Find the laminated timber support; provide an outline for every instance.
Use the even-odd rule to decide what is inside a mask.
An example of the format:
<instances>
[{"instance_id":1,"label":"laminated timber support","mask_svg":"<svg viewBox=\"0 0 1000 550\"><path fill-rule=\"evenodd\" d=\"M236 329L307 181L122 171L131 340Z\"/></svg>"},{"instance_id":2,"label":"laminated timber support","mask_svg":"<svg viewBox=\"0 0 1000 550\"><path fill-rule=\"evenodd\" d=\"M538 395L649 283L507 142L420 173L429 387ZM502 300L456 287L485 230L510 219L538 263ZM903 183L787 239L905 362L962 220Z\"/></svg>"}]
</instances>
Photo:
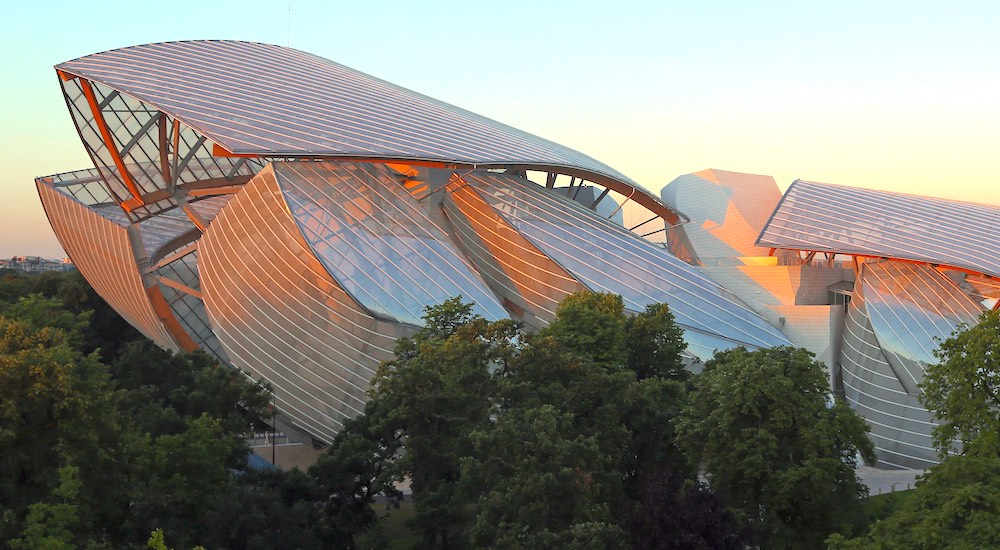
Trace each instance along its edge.
<instances>
[{"instance_id":1,"label":"laminated timber support","mask_svg":"<svg viewBox=\"0 0 1000 550\"><path fill-rule=\"evenodd\" d=\"M98 127L102 139L118 171L123 183L131 194L133 198L123 202L122 206L126 211L130 211L144 204L142 195L126 167L102 112L101 106L97 103L96 96L88 79L80 78L80 85L86 99L94 117L95 123Z\"/></svg>"}]
</instances>

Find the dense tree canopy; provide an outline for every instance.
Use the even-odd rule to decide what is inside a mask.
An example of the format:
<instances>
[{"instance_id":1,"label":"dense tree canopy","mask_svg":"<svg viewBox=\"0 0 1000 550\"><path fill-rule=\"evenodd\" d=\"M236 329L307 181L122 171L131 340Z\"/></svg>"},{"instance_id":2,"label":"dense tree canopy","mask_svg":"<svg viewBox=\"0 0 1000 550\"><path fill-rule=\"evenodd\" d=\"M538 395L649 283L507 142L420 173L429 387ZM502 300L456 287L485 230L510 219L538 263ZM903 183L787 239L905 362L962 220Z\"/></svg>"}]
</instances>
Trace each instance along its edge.
<instances>
[{"instance_id":1,"label":"dense tree canopy","mask_svg":"<svg viewBox=\"0 0 1000 550\"><path fill-rule=\"evenodd\" d=\"M319 478L354 467L351 486L338 489L338 502L370 500L374 489L385 489L387 480L409 478L424 547L458 548L650 548L647 538L630 535L626 528L640 505L652 472L668 463L685 480L694 476L675 444L672 420L685 404L687 375L682 366L683 341L667 306L655 306L636 316L627 316L620 296L582 292L569 297L558 307L556 319L545 329L525 336L512 321L486 322L457 299L427 309L425 329L397 344L396 359L384 365L376 377L365 416L345 427L320 465L327 471ZM733 525L733 516L719 504L700 508L713 514L692 529ZM732 527L728 541L739 541L739 530ZM361 524L371 525L371 516L361 518Z\"/></svg>"},{"instance_id":2,"label":"dense tree canopy","mask_svg":"<svg viewBox=\"0 0 1000 550\"><path fill-rule=\"evenodd\" d=\"M457 298L427 309L424 328L397 343L396 357L379 368L363 415L348 422L309 472L247 471L243 431L267 418L268 389L202 355L170 355L141 338L105 305L77 274L32 276L0 271L0 444L10 451L0 455L0 538L11 548L144 547L151 537L179 548L382 548L380 501L401 503L400 483L409 483L416 514L412 527L424 548L777 548L818 547L831 531L852 535L864 490L853 472L859 457L873 458L863 421L830 395L825 370L804 349L780 348L752 352L739 348L719 353L697 376L684 369L682 333L665 304L629 315L619 296L584 292L567 298L549 327L527 335L513 321L486 322ZM941 365L930 369L924 387L928 407L943 420L938 439L943 451L956 438L966 455L947 459L924 479L901 513L874 526L866 539L832 538L833 548L996 546L1000 465L995 358L1000 317L992 312L976 327L942 344Z\"/></svg>"},{"instance_id":3,"label":"dense tree canopy","mask_svg":"<svg viewBox=\"0 0 1000 550\"><path fill-rule=\"evenodd\" d=\"M222 367L202 354L170 355L141 339L97 297L76 273L28 275L7 272L0 283L0 446L0 538L19 548L99 546L114 547L143 546L151 531L162 527L181 549L214 537L218 526L209 521L236 486L233 472L244 468L248 449L241 436L250 423L266 416L267 391L235 371Z\"/></svg>"},{"instance_id":4,"label":"dense tree canopy","mask_svg":"<svg viewBox=\"0 0 1000 550\"><path fill-rule=\"evenodd\" d=\"M834 549L866 549L903 548L919 550L932 550L952 548L975 549L1000 547L1000 457L992 456L969 455L950 457L931 469L918 483L917 487L901 509L886 519L875 523L866 536L851 541L839 536L831 539L830 547Z\"/></svg>"},{"instance_id":5,"label":"dense tree canopy","mask_svg":"<svg viewBox=\"0 0 1000 550\"><path fill-rule=\"evenodd\" d=\"M677 424L679 441L693 459L703 467L711 487L745 515L765 548L816 548L831 533L854 521L859 501L868 491L854 473L859 456L874 462L874 451L865 422L842 402L832 402L825 367L806 350L783 347L751 352L740 348L717 353L697 379L688 404Z\"/></svg>"}]
</instances>

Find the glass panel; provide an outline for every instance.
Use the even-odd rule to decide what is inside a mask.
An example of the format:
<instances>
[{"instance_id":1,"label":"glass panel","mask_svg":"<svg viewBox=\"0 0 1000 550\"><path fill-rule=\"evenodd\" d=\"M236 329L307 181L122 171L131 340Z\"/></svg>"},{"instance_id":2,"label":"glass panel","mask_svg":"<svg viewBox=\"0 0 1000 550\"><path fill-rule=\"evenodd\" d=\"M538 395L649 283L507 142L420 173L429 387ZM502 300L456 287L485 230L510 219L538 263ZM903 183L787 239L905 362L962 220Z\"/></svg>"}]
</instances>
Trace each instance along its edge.
<instances>
[{"instance_id":1,"label":"glass panel","mask_svg":"<svg viewBox=\"0 0 1000 550\"><path fill-rule=\"evenodd\" d=\"M446 233L435 225L389 170L382 165L364 164L299 162L274 164L278 180L293 215L317 256L346 290L374 313L420 327L425 307L459 295L475 304L475 312L491 320L508 317L506 311L472 269L456 251Z\"/></svg>"},{"instance_id":2,"label":"glass panel","mask_svg":"<svg viewBox=\"0 0 1000 550\"><path fill-rule=\"evenodd\" d=\"M729 347L742 344L754 347L785 345L790 343L780 332L695 268L670 255L667 251L600 217L576 203L546 192L525 180L505 175L475 172L462 177L465 181L480 191L480 195L513 226L545 253L591 288L621 294L628 309L641 312L648 304L664 302L669 304L679 324L703 333L714 335L732 343Z\"/></svg>"},{"instance_id":3,"label":"glass panel","mask_svg":"<svg viewBox=\"0 0 1000 550\"><path fill-rule=\"evenodd\" d=\"M926 265L896 262L865 263L862 273L863 290L872 327L879 344L900 380L909 392L916 393L918 383L922 380L926 366L937 362L934 352L940 341L950 336L961 323L974 324L982 309L975 301L940 272Z\"/></svg>"},{"instance_id":4,"label":"glass panel","mask_svg":"<svg viewBox=\"0 0 1000 550\"><path fill-rule=\"evenodd\" d=\"M965 268L992 275L1000 275L1000 259L993 251L992 244L1000 240L1000 207L809 182L798 180L789 188L758 242L762 246L808 250L830 251L913 260Z\"/></svg>"}]
</instances>

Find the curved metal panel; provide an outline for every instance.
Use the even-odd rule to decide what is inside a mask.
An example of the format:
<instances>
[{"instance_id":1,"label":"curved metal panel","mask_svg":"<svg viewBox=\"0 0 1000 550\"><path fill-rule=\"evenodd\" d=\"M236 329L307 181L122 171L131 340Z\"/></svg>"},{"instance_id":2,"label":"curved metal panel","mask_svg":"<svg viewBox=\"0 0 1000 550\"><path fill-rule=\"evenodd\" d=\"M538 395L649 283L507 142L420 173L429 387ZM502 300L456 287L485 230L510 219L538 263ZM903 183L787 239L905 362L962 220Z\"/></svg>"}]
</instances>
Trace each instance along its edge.
<instances>
[{"instance_id":1,"label":"curved metal panel","mask_svg":"<svg viewBox=\"0 0 1000 550\"><path fill-rule=\"evenodd\" d=\"M103 208L107 217L54 188L50 182L38 179L36 186L47 217L62 247L97 293L132 325L162 348L174 351L181 351L154 310L142 281L127 228L113 220L124 215L116 205Z\"/></svg>"},{"instance_id":2,"label":"curved metal panel","mask_svg":"<svg viewBox=\"0 0 1000 550\"><path fill-rule=\"evenodd\" d=\"M1000 207L988 205L848 187L797 180L789 188L757 240L758 246L903 259L950 266L1000 277L1000 255L996 254L995 243L1000 242Z\"/></svg>"},{"instance_id":3,"label":"curved metal panel","mask_svg":"<svg viewBox=\"0 0 1000 550\"><path fill-rule=\"evenodd\" d=\"M935 338L948 338L960 322L975 322L975 304L940 273L930 267L894 262L865 263L849 306L841 355L842 375L846 399L870 424L880 463L891 467L924 469L938 462L931 435L935 423L931 414L920 404L918 383L922 380L927 365L935 359L932 354Z\"/></svg>"},{"instance_id":4,"label":"curved metal panel","mask_svg":"<svg viewBox=\"0 0 1000 550\"><path fill-rule=\"evenodd\" d=\"M332 156L386 159L409 159L452 163L560 167L580 170L636 187L636 183L610 167L576 151L468 111L406 89L311 54L280 46L236 41L191 41L141 45L94 54L57 65L58 71L95 81L130 95L186 123L232 153L266 156Z\"/></svg>"},{"instance_id":5,"label":"curved metal panel","mask_svg":"<svg viewBox=\"0 0 1000 550\"><path fill-rule=\"evenodd\" d=\"M290 212L310 248L344 290L369 311L388 320L421 326L426 307L459 295L473 303L473 312L491 321L508 317L508 313L473 269L455 249L448 235L431 220L401 183L397 175L381 164L365 164L322 162L275 162L271 166Z\"/></svg>"},{"instance_id":6,"label":"curved metal panel","mask_svg":"<svg viewBox=\"0 0 1000 550\"><path fill-rule=\"evenodd\" d=\"M405 326L373 318L343 290L309 248L288 209L271 167L267 167L224 207L199 242L199 271L209 320L233 365L273 384L278 405L301 428L329 442L345 420L361 413L367 398L365 392L379 362L391 358L395 339L409 332Z\"/></svg>"},{"instance_id":7,"label":"curved metal panel","mask_svg":"<svg viewBox=\"0 0 1000 550\"><path fill-rule=\"evenodd\" d=\"M604 219L573 201L544 190L525 180L504 174L477 171L461 175L459 185L467 185L508 224L536 248L589 288L621 294L629 311L641 311L649 304L664 302L669 305L677 321L684 329L690 352L705 360L717 350L743 345L756 348L791 344L778 330L695 268L673 256L667 251Z\"/></svg>"}]
</instances>

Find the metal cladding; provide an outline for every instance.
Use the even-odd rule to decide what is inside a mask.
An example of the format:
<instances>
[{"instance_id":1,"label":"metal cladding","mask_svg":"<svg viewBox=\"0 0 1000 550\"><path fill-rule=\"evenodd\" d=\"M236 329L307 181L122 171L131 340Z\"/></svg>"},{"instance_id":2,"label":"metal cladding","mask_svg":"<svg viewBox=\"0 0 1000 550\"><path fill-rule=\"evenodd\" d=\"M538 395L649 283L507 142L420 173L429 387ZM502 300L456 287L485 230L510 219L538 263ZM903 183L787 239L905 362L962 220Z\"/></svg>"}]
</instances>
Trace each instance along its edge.
<instances>
[{"instance_id":1,"label":"metal cladding","mask_svg":"<svg viewBox=\"0 0 1000 550\"><path fill-rule=\"evenodd\" d=\"M669 230L673 240L687 240L698 256L687 258L699 264L738 264L738 257L767 256L767 248L754 246L754 241L760 233L782 196L774 179L770 176L752 175L712 169L677 177L660 191L663 202L684 213L691 219L690 223L676 226Z\"/></svg>"},{"instance_id":2,"label":"metal cladding","mask_svg":"<svg viewBox=\"0 0 1000 550\"><path fill-rule=\"evenodd\" d=\"M796 180L790 187L757 240L757 246L902 259L950 266L993 276L1000 276L1000 255L996 254L995 243L1000 242L1000 207L995 206L840 186Z\"/></svg>"},{"instance_id":3,"label":"metal cladding","mask_svg":"<svg viewBox=\"0 0 1000 550\"><path fill-rule=\"evenodd\" d=\"M330 441L345 419L362 413L369 383L379 363L391 358L395 339L413 331L406 326L375 317L350 296L312 250L288 206L273 164L265 168L230 202L201 239L202 282L211 323L234 365L273 384L280 409L301 428L322 440Z\"/></svg>"},{"instance_id":4,"label":"metal cladding","mask_svg":"<svg viewBox=\"0 0 1000 550\"><path fill-rule=\"evenodd\" d=\"M857 282L849 294L842 343L837 368L846 400L869 422L881 465L888 467L926 468L940 461L931 436L935 421L920 401L920 384L929 365L939 362L935 354L938 342L951 336L961 325L973 325L985 307L995 307L998 301L996 276L1000 275L1000 259L994 245L1000 235L1000 207L800 181L790 186L756 243L805 255L807 259L821 251L832 264L835 254L853 256Z\"/></svg>"},{"instance_id":5,"label":"metal cladding","mask_svg":"<svg viewBox=\"0 0 1000 550\"><path fill-rule=\"evenodd\" d=\"M973 325L983 308L943 273L927 265L889 261L862 264L860 277L849 305L841 357L844 392L849 403L868 420L880 463L886 466L905 468L926 468L938 462L937 451L933 448L931 432L935 424L931 414L920 404L918 384L922 381L926 367L937 362L934 352L937 342L950 336L960 324Z\"/></svg>"},{"instance_id":6,"label":"metal cladding","mask_svg":"<svg viewBox=\"0 0 1000 550\"><path fill-rule=\"evenodd\" d=\"M37 186L42 204L62 247L98 294L126 320L143 334L165 349L180 351L179 346L169 334L154 310L140 275L128 226L120 209L113 205L96 208L89 207L57 189L49 179L42 179Z\"/></svg>"}]
</instances>

